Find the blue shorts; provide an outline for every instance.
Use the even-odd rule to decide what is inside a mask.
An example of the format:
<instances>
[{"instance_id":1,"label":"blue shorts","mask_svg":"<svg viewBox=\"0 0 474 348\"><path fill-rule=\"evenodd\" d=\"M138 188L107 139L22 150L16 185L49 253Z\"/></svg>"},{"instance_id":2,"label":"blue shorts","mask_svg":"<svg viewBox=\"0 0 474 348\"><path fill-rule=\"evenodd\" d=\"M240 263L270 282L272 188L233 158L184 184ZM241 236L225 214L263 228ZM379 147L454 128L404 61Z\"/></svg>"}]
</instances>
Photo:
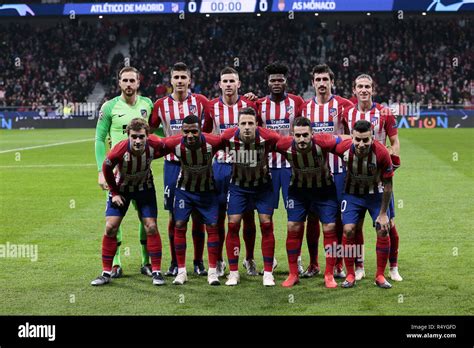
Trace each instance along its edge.
<instances>
[{"instance_id":1,"label":"blue shorts","mask_svg":"<svg viewBox=\"0 0 474 348\"><path fill-rule=\"evenodd\" d=\"M392 194L389 206L390 212L391 213L390 218L395 218L394 200L394 195L392 191Z\"/></svg>"},{"instance_id":2,"label":"blue shorts","mask_svg":"<svg viewBox=\"0 0 474 348\"><path fill-rule=\"evenodd\" d=\"M273 215L273 198L272 185L271 183L257 188L243 188L232 183L230 183L229 190L227 211L229 215L242 214L247 211L256 209L259 214Z\"/></svg>"},{"instance_id":3,"label":"blue shorts","mask_svg":"<svg viewBox=\"0 0 474 348\"><path fill-rule=\"evenodd\" d=\"M106 216L119 216L124 217L132 200L135 202L135 206L141 218L157 218L157 209L156 192L154 188L146 190L128 193L122 193L121 195L125 200L125 204L121 207L117 207L112 204L112 196L109 192L109 197L107 201Z\"/></svg>"},{"instance_id":4,"label":"blue shorts","mask_svg":"<svg viewBox=\"0 0 474 348\"><path fill-rule=\"evenodd\" d=\"M346 172L344 169L344 172L340 173L333 174L334 181L336 189L337 194L337 198L339 205L342 201L343 199L344 189L346 176Z\"/></svg>"},{"instance_id":5,"label":"blue shorts","mask_svg":"<svg viewBox=\"0 0 474 348\"><path fill-rule=\"evenodd\" d=\"M228 163L221 163L216 160L213 163L213 172L216 192L218 196L219 205L226 205L227 201L227 197L232 173L232 164Z\"/></svg>"},{"instance_id":6,"label":"blue shorts","mask_svg":"<svg viewBox=\"0 0 474 348\"><path fill-rule=\"evenodd\" d=\"M358 195L344 193L343 198L341 204L342 224L356 224L359 220L364 218L366 211L368 210L371 216L373 221L373 225L375 226L375 222L380 212L383 194L381 193ZM392 216L391 211L389 206L387 213L388 217L391 218Z\"/></svg>"},{"instance_id":7,"label":"blue shorts","mask_svg":"<svg viewBox=\"0 0 474 348\"><path fill-rule=\"evenodd\" d=\"M273 205L274 209L278 209L279 205L280 196L279 194L281 189L283 197L283 201L286 202L288 197L288 190L290 183L292 171L291 168L270 168L271 175L272 179L273 189Z\"/></svg>"},{"instance_id":8,"label":"blue shorts","mask_svg":"<svg viewBox=\"0 0 474 348\"><path fill-rule=\"evenodd\" d=\"M320 221L325 224L335 223L337 217L339 204L338 206L335 184L325 188L316 189L296 188L290 186L286 203L288 221L297 222L305 222L309 212L313 212L318 216Z\"/></svg>"},{"instance_id":9,"label":"blue shorts","mask_svg":"<svg viewBox=\"0 0 474 348\"><path fill-rule=\"evenodd\" d=\"M179 162L169 161L165 160L164 163L163 175L164 181L164 209L169 211L173 211L173 206L174 198L177 182L178 177L180 172L180 166Z\"/></svg>"},{"instance_id":10,"label":"blue shorts","mask_svg":"<svg viewBox=\"0 0 474 348\"><path fill-rule=\"evenodd\" d=\"M217 223L219 206L216 192L212 191L200 192L190 192L177 188L175 192L174 211L174 220L188 221L193 210L197 210L202 215L203 223L208 225Z\"/></svg>"}]
</instances>

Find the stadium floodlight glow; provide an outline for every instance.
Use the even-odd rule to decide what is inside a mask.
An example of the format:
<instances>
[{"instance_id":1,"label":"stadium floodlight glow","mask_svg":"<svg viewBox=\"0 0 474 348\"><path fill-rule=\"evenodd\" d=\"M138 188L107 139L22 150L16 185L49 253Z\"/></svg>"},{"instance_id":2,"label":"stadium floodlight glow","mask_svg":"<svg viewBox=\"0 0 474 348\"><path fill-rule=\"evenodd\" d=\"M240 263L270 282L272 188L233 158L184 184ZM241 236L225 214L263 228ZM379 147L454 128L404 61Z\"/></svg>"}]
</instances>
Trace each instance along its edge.
<instances>
[{"instance_id":1,"label":"stadium floodlight glow","mask_svg":"<svg viewBox=\"0 0 474 348\"><path fill-rule=\"evenodd\" d=\"M257 16L260 17L261 15L261 13L257 13Z\"/></svg>"},{"instance_id":2,"label":"stadium floodlight glow","mask_svg":"<svg viewBox=\"0 0 474 348\"><path fill-rule=\"evenodd\" d=\"M319 16L319 13L314 13L315 16Z\"/></svg>"},{"instance_id":3,"label":"stadium floodlight glow","mask_svg":"<svg viewBox=\"0 0 474 348\"><path fill-rule=\"evenodd\" d=\"M367 16L370 16L372 14L369 12L367 12Z\"/></svg>"},{"instance_id":4,"label":"stadium floodlight glow","mask_svg":"<svg viewBox=\"0 0 474 348\"><path fill-rule=\"evenodd\" d=\"M422 15L425 16L428 14L426 12L422 12Z\"/></svg>"},{"instance_id":5,"label":"stadium floodlight glow","mask_svg":"<svg viewBox=\"0 0 474 348\"><path fill-rule=\"evenodd\" d=\"M97 18L102 19L103 19L103 16L101 15Z\"/></svg>"},{"instance_id":6,"label":"stadium floodlight glow","mask_svg":"<svg viewBox=\"0 0 474 348\"><path fill-rule=\"evenodd\" d=\"M206 14L206 17L210 17L210 14Z\"/></svg>"}]
</instances>

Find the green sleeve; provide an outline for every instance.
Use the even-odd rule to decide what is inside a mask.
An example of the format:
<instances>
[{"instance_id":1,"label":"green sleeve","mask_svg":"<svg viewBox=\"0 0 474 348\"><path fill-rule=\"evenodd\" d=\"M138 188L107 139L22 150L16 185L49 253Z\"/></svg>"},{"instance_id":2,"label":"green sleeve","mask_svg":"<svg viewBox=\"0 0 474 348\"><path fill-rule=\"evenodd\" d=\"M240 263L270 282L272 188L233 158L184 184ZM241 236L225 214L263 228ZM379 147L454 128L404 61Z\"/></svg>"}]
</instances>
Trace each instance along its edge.
<instances>
[{"instance_id":1,"label":"green sleeve","mask_svg":"<svg viewBox=\"0 0 474 348\"><path fill-rule=\"evenodd\" d=\"M103 163L105 159L106 155L106 138L109 133L111 125L111 108L110 103L104 103L99 113L99 117L96 128L95 145L95 155L98 172L101 172Z\"/></svg>"}]
</instances>

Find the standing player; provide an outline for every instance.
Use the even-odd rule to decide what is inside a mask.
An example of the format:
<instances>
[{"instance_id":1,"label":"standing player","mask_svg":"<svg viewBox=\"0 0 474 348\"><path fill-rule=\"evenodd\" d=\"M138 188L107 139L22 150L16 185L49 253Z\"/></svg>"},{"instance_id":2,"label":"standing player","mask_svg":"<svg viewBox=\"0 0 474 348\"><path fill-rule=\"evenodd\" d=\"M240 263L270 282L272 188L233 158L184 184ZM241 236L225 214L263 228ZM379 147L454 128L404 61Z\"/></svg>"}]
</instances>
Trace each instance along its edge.
<instances>
[{"instance_id":1,"label":"standing player","mask_svg":"<svg viewBox=\"0 0 474 348\"><path fill-rule=\"evenodd\" d=\"M94 287L110 283L114 255L118 247L117 233L121 223L128 209L131 200L135 201L138 212L145 229L147 237L147 247L151 260L153 285L164 285L164 280L161 271L161 241L157 226L157 211L156 196L150 164L152 160L161 157L165 154L165 148L163 142L157 137L152 135L148 139L149 127L146 120L139 118L134 118L126 128L128 139L118 143L107 156L103 164L102 172L110 190L106 213L106 227L102 242L102 253L103 273L91 283ZM118 170L114 176L114 168Z\"/></svg>"},{"instance_id":2,"label":"standing player","mask_svg":"<svg viewBox=\"0 0 474 348\"><path fill-rule=\"evenodd\" d=\"M252 107L256 112L256 105L244 97L239 95L238 92L241 85L237 71L231 67L227 67L220 71L220 80L219 85L221 89L222 96L209 102L206 114L204 129L214 128L214 134L220 134L229 128L238 127L238 113L241 108ZM219 151L213 165L216 188L219 198L219 218L218 222L219 236L219 251L217 268L219 276L224 276L224 271L226 266L222 254L225 237L225 221L227 206L227 198L232 169L231 158L223 151ZM246 247L246 257L244 261L244 266L247 270L247 274L254 276L258 275L254 258L254 249L256 234L254 211L253 209L243 213L243 230L244 240Z\"/></svg>"},{"instance_id":3,"label":"standing player","mask_svg":"<svg viewBox=\"0 0 474 348\"><path fill-rule=\"evenodd\" d=\"M209 264L208 281L210 285L220 285L216 269L219 241L217 226L218 212L219 207L217 194L215 190L212 168L212 160L217 151L221 148L221 140L219 136L201 133L201 121L196 115L191 115L184 118L181 129L182 135L166 138L165 145L181 162L181 167L175 191L174 210L175 226L174 241L175 251L178 263L178 273L172 284L181 285L187 281L186 262L186 226L192 211L197 209L203 218L208 234L208 260Z\"/></svg>"},{"instance_id":4,"label":"standing player","mask_svg":"<svg viewBox=\"0 0 474 348\"><path fill-rule=\"evenodd\" d=\"M204 114L205 107L208 101L204 95L188 93L191 82L191 72L187 65L181 62L177 62L171 69L171 82L173 89L173 93L160 99L155 102L152 115L149 122L152 132L162 124L165 137L181 134L181 130L183 119L189 115L196 115L201 121ZM168 276L176 276L178 273L178 268L174 244L175 219L173 215L173 206L176 183L180 170L179 161L172 153L166 157L164 164L164 197L165 209L170 212L169 217L168 231L172 260L169 270L164 274ZM194 245L194 272L199 275L206 276L207 272L204 267L202 258L203 254L205 238L201 217L197 213L193 213L193 220L192 233Z\"/></svg>"},{"instance_id":5,"label":"standing player","mask_svg":"<svg viewBox=\"0 0 474 348\"><path fill-rule=\"evenodd\" d=\"M286 92L288 67L278 62L276 62L265 67L270 95L260 99L257 101L258 113L262 120L263 126L267 128L275 131L282 136L289 136L292 123L295 117L300 114L304 100L300 97ZM288 195L288 188L290 183L291 173L290 163L279 152L273 152L269 154L269 166L272 178L274 199L274 209L278 209L281 189L283 197L283 201L286 202ZM301 256L298 254L298 270L301 275L304 271L301 262Z\"/></svg>"},{"instance_id":6,"label":"standing player","mask_svg":"<svg viewBox=\"0 0 474 348\"><path fill-rule=\"evenodd\" d=\"M343 117L344 110L353 107L353 103L346 99L332 94L332 89L334 85L335 76L332 70L325 63L314 67L312 71L312 83L316 93L316 97L305 102L302 109L302 116L310 119L313 129L315 133L325 132L337 135L344 134ZM310 277L319 273L319 266L317 260L319 233L319 222L317 216L310 214L308 221L307 233L308 247L310 252L311 262L307 271L302 275L305 277ZM341 159L333 154L328 153L331 172L333 173L339 203L342 199L342 192L344 183L345 175L343 163ZM342 260L340 257L336 263L335 274L335 278L343 278L345 275L342 269ZM336 232L338 235L338 242L341 243L342 233L342 226L338 217Z\"/></svg>"},{"instance_id":7,"label":"standing player","mask_svg":"<svg viewBox=\"0 0 474 348\"><path fill-rule=\"evenodd\" d=\"M140 84L140 74L138 70L132 67L123 67L118 75L119 85L121 91L121 95L114 98L103 104L100 110L96 131L95 144L95 156L98 168L98 182L100 187L104 190L108 189L102 169L102 165L106 156L106 137L110 136L112 148L120 141L127 139L126 128L132 119L139 117L146 119L152 114L153 102L148 98L138 95L138 91ZM146 245L147 238L144 226L140 222L139 231L139 235L141 246L141 273L152 277L152 272ZM116 278L121 277L123 273L121 265L120 254L120 246L122 242L122 229L119 227L117 234L117 252L113 261L113 266L111 277Z\"/></svg>"},{"instance_id":8,"label":"standing player","mask_svg":"<svg viewBox=\"0 0 474 348\"><path fill-rule=\"evenodd\" d=\"M372 128L374 132L374 139L385 145L387 138L391 142L388 148L395 171L400 165L400 145L395 117L388 108L372 101L372 96L374 92L374 82L370 75L362 74L355 79L353 86L353 92L357 99L357 104L345 113L345 120L350 131L352 131L356 122L360 120L367 120L372 124ZM398 253L399 237L394 220L395 215L394 206L394 200L392 195L390 206L391 217L390 222L390 251L389 260L390 266L389 275L392 280L399 281L403 280L398 271ZM362 232L363 216L356 229L356 244L363 244L363 236ZM365 275L363 263L356 260L356 280L362 279Z\"/></svg>"},{"instance_id":9,"label":"standing player","mask_svg":"<svg viewBox=\"0 0 474 348\"><path fill-rule=\"evenodd\" d=\"M238 118L239 127L226 130L221 136L227 152L232 154L233 166L231 182L229 187L228 202L228 230L226 245L230 271L226 285L232 286L238 284L240 280L238 269L238 262L240 250L240 244L239 231L243 213L255 207L259 215L260 224L262 235L262 249L264 265L263 286L274 286L273 263L275 244L272 219L273 211L273 200L271 179L268 167L268 153L274 150L279 137L276 132L257 126L257 118L255 110L251 108L244 108L239 111Z\"/></svg>"},{"instance_id":10,"label":"standing player","mask_svg":"<svg viewBox=\"0 0 474 348\"><path fill-rule=\"evenodd\" d=\"M341 141L341 137L325 133L313 134L311 123L307 118L299 117L294 120L293 127L293 136L282 137L277 144L277 151L291 163L292 173L286 205L288 217L288 231L286 245L290 271L288 278L283 282L282 286L291 287L299 282L299 277L297 263L297 258L300 251L304 232L304 223L309 212L317 215L322 223L326 256L325 284L327 288L336 288L337 284L334 279L334 268L336 260L333 253L334 247L337 243L336 229L336 220L339 208L337 198L336 190L328 163L328 152L334 152L337 144Z\"/></svg>"},{"instance_id":11,"label":"standing player","mask_svg":"<svg viewBox=\"0 0 474 348\"><path fill-rule=\"evenodd\" d=\"M374 140L370 121L360 120L354 124L352 132L352 140L347 139L336 146L336 153L343 158L346 164L347 174L341 206L342 218L344 232L343 241L344 259L348 276L342 284L343 288L351 288L356 284L354 265L356 257L350 253L356 249L355 235L356 225L368 209L373 221L377 235L376 251L377 259L377 268L375 283L380 288L392 288L391 284L385 279L384 273L388 259L390 248L390 239L388 235L390 228L390 210L389 205L392 194L392 178L394 174L389 152L380 142Z\"/></svg>"}]
</instances>

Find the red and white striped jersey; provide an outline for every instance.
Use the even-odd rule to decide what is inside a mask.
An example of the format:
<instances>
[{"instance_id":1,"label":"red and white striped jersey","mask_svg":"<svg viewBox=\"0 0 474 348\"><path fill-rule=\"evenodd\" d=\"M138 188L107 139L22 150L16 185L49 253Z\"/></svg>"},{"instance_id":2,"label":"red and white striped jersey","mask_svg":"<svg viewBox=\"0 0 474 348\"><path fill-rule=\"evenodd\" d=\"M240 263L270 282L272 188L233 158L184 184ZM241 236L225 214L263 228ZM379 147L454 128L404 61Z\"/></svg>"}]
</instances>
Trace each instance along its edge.
<instances>
[{"instance_id":1,"label":"red and white striped jersey","mask_svg":"<svg viewBox=\"0 0 474 348\"><path fill-rule=\"evenodd\" d=\"M304 100L300 97L292 94L286 94L286 98L277 103L272 100L271 96L267 96L258 100L257 103L258 112L263 123L263 127L273 130L280 134L282 136L289 136L291 128L294 118L300 115L302 105L304 104ZM276 152L269 153L269 168L289 168L290 164L280 153Z\"/></svg>"},{"instance_id":2,"label":"red and white striped jersey","mask_svg":"<svg viewBox=\"0 0 474 348\"><path fill-rule=\"evenodd\" d=\"M175 136L164 139L166 149L172 153L180 160L181 166L180 172L177 181L176 187L191 192L200 192L214 190L214 181L212 167L212 160L217 151L223 148L221 138L217 135L201 133L201 147L194 149L187 147L183 136Z\"/></svg>"},{"instance_id":3,"label":"red and white striped jersey","mask_svg":"<svg viewBox=\"0 0 474 348\"><path fill-rule=\"evenodd\" d=\"M371 194L383 192L383 188L382 179L393 177L394 171L388 150L379 141L374 141L367 156L360 158L355 154L355 148L350 138L343 141L336 146L336 154L342 157L346 164L347 173L345 185L345 192L351 194Z\"/></svg>"},{"instance_id":4,"label":"red and white striped jersey","mask_svg":"<svg viewBox=\"0 0 474 348\"><path fill-rule=\"evenodd\" d=\"M204 118L205 107L209 100L204 96L200 94L191 94L191 92L183 102L172 99L172 95L166 96L158 100L154 104L153 111L149 123L151 128L157 129L161 123L166 137L181 134L182 122L185 117L189 115L193 115L198 116L201 122ZM177 161L172 153L165 157L169 161Z\"/></svg>"},{"instance_id":5,"label":"red and white striped jersey","mask_svg":"<svg viewBox=\"0 0 474 348\"><path fill-rule=\"evenodd\" d=\"M371 122L374 133L374 138L386 146L386 140L387 136L390 137L398 134L396 121L395 117L389 109L378 103L373 103L372 108L366 112L359 112L357 103L353 108L351 108L344 113L344 119L351 133L355 124L358 120L366 120Z\"/></svg>"},{"instance_id":6,"label":"red and white striped jersey","mask_svg":"<svg viewBox=\"0 0 474 348\"><path fill-rule=\"evenodd\" d=\"M213 129L213 133L219 135L229 128L233 128L238 126L238 113L240 109L247 107L252 107L256 112L257 110L256 104L242 96L239 96L237 102L233 105L229 106L224 103L222 97L216 98L212 100L207 104L206 113L203 129L206 129L206 133L209 128ZM227 157L227 153L220 151L217 155L217 159L218 161L230 163L231 159Z\"/></svg>"},{"instance_id":7,"label":"red and white striped jersey","mask_svg":"<svg viewBox=\"0 0 474 348\"><path fill-rule=\"evenodd\" d=\"M320 188L326 186L330 186L333 182L331 173L328 162L328 153L335 151L336 145L342 141L340 137L329 134L322 133L313 135L312 142L310 150L306 152L298 151L294 140L292 136L281 137L277 144L277 151L291 163L292 174L290 186L298 188Z\"/></svg>"},{"instance_id":8,"label":"red and white striped jersey","mask_svg":"<svg viewBox=\"0 0 474 348\"><path fill-rule=\"evenodd\" d=\"M268 165L268 153L275 150L276 143L279 139L278 133L258 126L256 130L256 134L255 141L249 144L245 143L239 138L240 130L236 128L227 129L221 136L226 151L232 159L233 166L231 182L241 187L250 187L254 188L267 183L271 181Z\"/></svg>"},{"instance_id":9,"label":"red and white striped jersey","mask_svg":"<svg viewBox=\"0 0 474 348\"><path fill-rule=\"evenodd\" d=\"M339 134L344 134L344 130L343 115L344 111L354 106L353 103L342 97L333 95L328 102L320 105L315 97L310 100L306 101L302 108L302 112L301 115L310 119L314 133L324 132L338 135ZM329 152L329 162L332 173L342 173L344 166L340 158Z\"/></svg>"},{"instance_id":10,"label":"red and white striped jersey","mask_svg":"<svg viewBox=\"0 0 474 348\"><path fill-rule=\"evenodd\" d=\"M154 187L153 178L150 165L152 160L163 156L167 154L163 141L158 137L154 135L150 135L147 141L144 151L138 156L132 153L128 139L122 141L115 145L108 154L103 164L102 171L109 187L112 196L127 192L131 192L142 191L146 189L150 189ZM114 168L117 167L117 169L114 176Z\"/></svg>"}]
</instances>

